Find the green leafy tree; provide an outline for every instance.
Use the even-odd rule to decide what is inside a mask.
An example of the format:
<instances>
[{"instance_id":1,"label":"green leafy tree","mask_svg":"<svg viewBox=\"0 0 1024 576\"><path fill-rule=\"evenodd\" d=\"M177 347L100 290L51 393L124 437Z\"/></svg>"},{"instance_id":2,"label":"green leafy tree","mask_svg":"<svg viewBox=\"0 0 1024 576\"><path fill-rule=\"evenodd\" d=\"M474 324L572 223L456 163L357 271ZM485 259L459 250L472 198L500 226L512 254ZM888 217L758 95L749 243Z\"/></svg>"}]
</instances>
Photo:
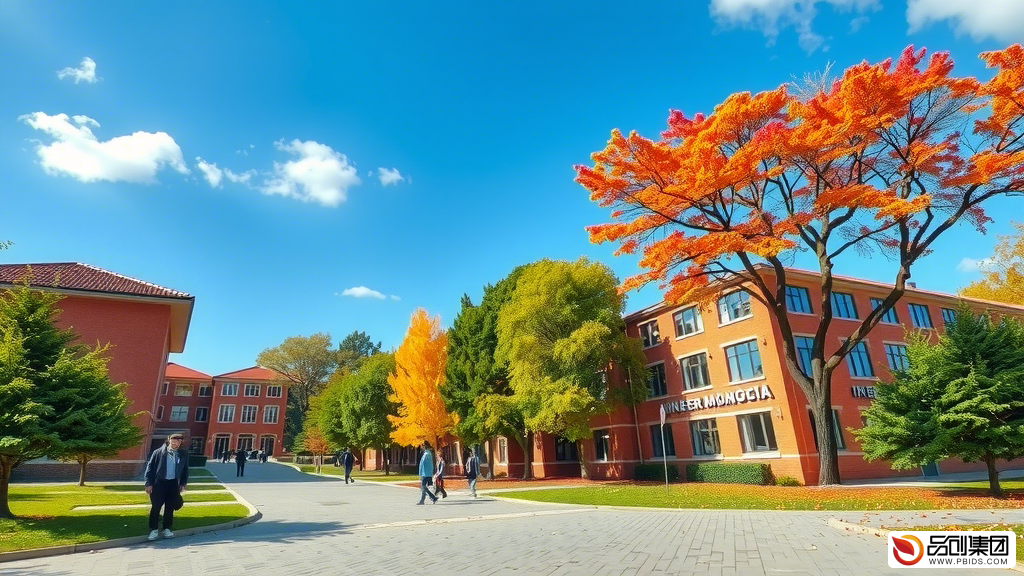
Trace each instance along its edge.
<instances>
[{"instance_id":1,"label":"green leafy tree","mask_svg":"<svg viewBox=\"0 0 1024 576\"><path fill-rule=\"evenodd\" d=\"M258 365L275 371L282 376L282 384L287 384L288 390L285 424L284 445L289 449L298 444L293 440L301 430L312 398L320 392L337 365L338 355L332 348L330 335L326 333L317 333L307 337L299 336L289 337L279 346L263 350L258 356L256 361Z\"/></svg>"},{"instance_id":2,"label":"green leafy tree","mask_svg":"<svg viewBox=\"0 0 1024 576\"><path fill-rule=\"evenodd\" d=\"M395 371L395 360L392 353L378 353L366 359L359 371L344 378L339 388L337 403L332 405L332 410L337 410L340 414L344 437L348 438L353 446L358 448L361 454L360 463L361 469L365 460L365 449L370 448L377 449L384 457L384 468L386 476L391 472L387 456L394 427L388 416L396 416L399 408L389 398L393 393L387 377Z\"/></svg>"},{"instance_id":3,"label":"green leafy tree","mask_svg":"<svg viewBox=\"0 0 1024 576\"><path fill-rule=\"evenodd\" d=\"M381 348L381 342L374 343L366 333L359 331L353 331L340 342L338 349L338 370L347 373L358 371L363 363L368 358L379 352Z\"/></svg>"},{"instance_id":4,"label":"green leafy tree","mask_svg":"<svg viewBox=\"0 0 1024 576\"><path fill-rule=\"evenodd\" d=\"M508 363L512 396L508 401L524 414L526 428L565 437L569 441L580 442L590 434L589 422L594 415L607 412L618 404L646 398L646 391L639 379L629 380L626 388L609 387L605 375L612 365L628 373L644 373L644 359L639 342L626 336L622 313L626 301L618 289L618 280L607 266L581 258L575 262L542 260L530 265L524 270L508 303L501 308L498 319L496 360ZM578 450L581 460L581 473L587 474L583 445Z\"/></svg>"},{"instance_id":5,"label":"green leafy tree","mask_svg":"<svg viewBox=\"0 0 1024 576\"><path fill-rule=\"evenodd\" d=\"M880 383L877 398L865 412L869 424L854 433L869 460L888 459L896 469L908 469L947 457L986 462L991 491L994 496L1002 496L996 464L998 460L1010 460L1024 456L1024 325L1005 317L995 324L985 315L977 315L962 307L946 327L946 332L935 344L920 334L911 334L908 338L909 368L895 373L892 384Z\"/></svg>"}]
</instances>

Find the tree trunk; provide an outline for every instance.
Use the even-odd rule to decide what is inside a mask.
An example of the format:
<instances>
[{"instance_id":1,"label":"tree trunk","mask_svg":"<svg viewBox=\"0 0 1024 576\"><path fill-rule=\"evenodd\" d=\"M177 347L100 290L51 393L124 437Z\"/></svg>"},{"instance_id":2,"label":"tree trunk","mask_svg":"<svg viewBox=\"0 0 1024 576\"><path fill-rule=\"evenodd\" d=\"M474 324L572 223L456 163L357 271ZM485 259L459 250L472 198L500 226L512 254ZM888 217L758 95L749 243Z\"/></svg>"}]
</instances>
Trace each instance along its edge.
<instances>
[{"instance_id":1,"label":"tree trunk","mask_svg":"<svg viewBox=\"0 0 1024 576\"><path fill-rule=\"evenodd\" d=\"M523 440L517 440L519 444L520 444L524 454L524 469L522 479L525 480L533 479L532 464L532 444L533 432L526 432L521 438Z\"/></svg>"},{"instance_id":2,"label":"tree trunk","mask_svg":"<svg viewBox=\"0 0 1024 576\"><path fill-rule=\"evenodd\" d=\"M494 479L494 458L495 460L494 448L495 438L492 436L486 440L487 448L488 466L488 470L487 479L492 480Z\"/></svg>"},{"instance_id":3,"label":"tree trunk","mask_svg":"<svg viewBox=\"0 0 1024 576\"><path fill-rule=\"evenodd\" d=\"M819 469L818 486L838 485L840 481L838 462L837 446L832 432L833 428L831 401L831 387L829 383L815 398L809 399L814 420L819 457Z\"/></svg>"},{"instance_id":4,"label":"tree trunk","mask_svg":"<svg viewBox=\"0 0 1024 576\"><path fill-rule=\"evenodd\" d=\"M0 455L0 518L15 518L8 505L9 487L9 483L12 467L10 460L6 457Z\"/></svg>"},{"instance_id":5,"label":"tree trunk","mask_svg":"<svg viewBox=\"0 0 1024 576\"><path fill-rule=\"evenodd\" d=\"M580 466L580 472L581 478L586 479L590 479L590 474L587 468L587 462L585 453L584 449L584 445L582 440L578 440L576 443L578 455L578 459Z\"/></svg>"},{"instance_id":6,"label":"tree trunk","mask_svg":"<svg viewBox=\"0 0 1024 576\"><path fill-rule=\"evenodd\" d=\"M390 452L389 447L385 444L386 445L381 445L380 449L382 456L383 461L382 464L385 476L389 476L390 465L389 467L390 459Z\"/></svg>"},{"instance_id":7,"label":"tree trunk","mask_svg":"<svg viewBox=\"0 0 1024 576\"><path fill-rule=\"evenodd\" d=\"M360 455L359 470L362 471L364 470L364 465L366 453L366 449L364 448L360 448Z\"/></svg>"},{"instance_id":8,"label":"tree trunk","mask_svg":"<svg viewBox=\"0 0 1024 576\"><path fill-rule=\"evenodd\" d=\"M995 457L987 454L984 460L987 464L987 468L991 494L997 498L1003 498L1004 494L1001 488L998 471L995 464Z\"/></svg>"},{"instance_id":9,"label":"tree trunk","mask_svg":"<svg viewBox=\"0 0 1024 576\"><path fill-rule=\"evenodd\" d=\"M85 486L86 468L89 459L83 455L78 456L78 462L80 466L80 471L79 486Z\"/></svg>"}]
</instances>

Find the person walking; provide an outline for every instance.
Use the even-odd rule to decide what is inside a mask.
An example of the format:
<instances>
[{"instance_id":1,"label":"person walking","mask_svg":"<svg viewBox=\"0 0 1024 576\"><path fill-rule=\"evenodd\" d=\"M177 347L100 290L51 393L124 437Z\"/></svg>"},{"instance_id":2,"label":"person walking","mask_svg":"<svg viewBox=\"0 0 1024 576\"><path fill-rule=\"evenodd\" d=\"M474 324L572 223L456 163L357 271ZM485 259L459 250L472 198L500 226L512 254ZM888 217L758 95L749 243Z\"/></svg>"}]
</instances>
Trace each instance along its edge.
<instances>
[{"instance_id":1,"label":"person walking","mask_svg":"<svg viewBox=\"0 0 1024 576\"><path fill-rule=\"evenodd\" d=\"M265 450L261 448L258 453L257 457L257 461L262 464L263 463L265 463Z\"/></svg>"},{"instance_id":2,"label":"person walking","mask_svg":"<svg viewBox=\"0 0 1024 576\"><path fill-rule=\"evenodd\" d=\"M471 494L475 498L477 497L476 486L476 482L479 475L479 459L474 450L470 450L468 458L465 463L464 468Z\"/></svg>"},{"instance_id":3,"label":"person walking","mask_svg":"<svg viewBox=\"0 0 1024 576\"><path fill-rule=\"evenodd\" d=\"M180 449L183 438L182 434L172 434L164 445L154 451L149 458L145 473L145 491L149 495L152 505L149 517L149 542L158 539L160 535L158 528L161 506L163 509L163 538L173 538L172 526L174 510L180 507L180 503L188 481L188 455Z\"/></svg>"},{"instance_id":4,"label":"person walking","mask_svg":"<svg viewBox=\"0 0 1024 576\"><path fill-rule=\"evenodd\" d=\"M342 453L342 462L344 469L345 483L348 484L350 480L352 468L354 464L354 456L346 446ZM351 482L354 483L354 479L351 479Z\"/></svg>"},{"instance_id":5,"label":"person walking","mask_svg":"<svg viewBox=\"0 0 1024 576\"><path fill-rule=\"evenodd\" d=\"M439 453L438 456L438 464L437 471L434 477L435 489L434 496L436 497L440 493L442 498L446 498L447 494L444 485L445 461L443 455Z\"/></svg>"},{"instance_id":6,"label":"person walking","mask_svg":"<svg viewBox=\"0 0 1024 576\"><path fill-rule=\"evenodd\" d=\"M239 447L235 453L236 471L236 477L244 477L244 470L246 462L248 455L248 451L243 448Z\"/></svg>"},{"instance_id":7,"label":"person walking","mask_svg":"<svg viewBox=\"0 0 1024 576\"><path fill-rule=\"evenodd\" d=\"M431 450L431 446L428 441L424 441L423 446L423 452L419 464L419 475L421 479L421 498L417 505L423 505L426 497L429 496L434 505L438 501L437 497L429 491L428 487L433 474L434 464Z\"/></svg>"}]
</instances>

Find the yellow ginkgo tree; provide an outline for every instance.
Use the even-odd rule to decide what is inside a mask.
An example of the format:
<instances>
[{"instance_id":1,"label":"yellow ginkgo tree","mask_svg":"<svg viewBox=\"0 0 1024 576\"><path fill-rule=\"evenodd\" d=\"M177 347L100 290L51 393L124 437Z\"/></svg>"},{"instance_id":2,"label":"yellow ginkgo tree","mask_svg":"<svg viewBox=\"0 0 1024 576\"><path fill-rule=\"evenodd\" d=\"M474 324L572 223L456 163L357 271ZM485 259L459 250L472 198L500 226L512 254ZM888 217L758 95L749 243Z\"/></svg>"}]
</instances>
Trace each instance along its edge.
<instances>
[{"instance_id":1,"label":"yellow ginkgo tree","mask_svg":"<svg viewBox=\"0 0 1024 576\"><path fill-rule=\"evenodd\" d=\"M454 431L458 416L448 412L439 390L444 378L447 350L447 336L440 326L440 316L430 318L423 308L414 311L405 339L395 352L395 373L391 374L388 380L393 392L390 401L398 403L398 415L388 417L394 426L391 439L400 445L417 445L429 440L433 446L439 447L439 442Z\"/></svg>"}]
</instances>

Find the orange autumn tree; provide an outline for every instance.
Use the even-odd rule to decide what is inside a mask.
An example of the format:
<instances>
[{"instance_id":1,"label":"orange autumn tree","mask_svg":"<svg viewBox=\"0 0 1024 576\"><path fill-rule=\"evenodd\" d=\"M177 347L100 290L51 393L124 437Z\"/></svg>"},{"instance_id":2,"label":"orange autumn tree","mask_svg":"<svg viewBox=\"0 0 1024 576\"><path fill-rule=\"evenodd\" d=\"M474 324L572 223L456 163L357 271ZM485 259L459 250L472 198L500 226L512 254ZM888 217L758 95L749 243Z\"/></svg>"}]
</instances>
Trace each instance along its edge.
<instances>
[{"instance_id":1,"label":"orange autumn tree","mask_svg":"<svg viewBox=\"0 0 1024 576\"><path fill-rule=\"evenodd\" d=\"M708 116L670 112L667 129L658 141L614 130L605 149L593 155L594 167L577 166L577 180L601 206L612 208L612 222L588 227L592 243L619 242L618 254L640 253L642 272L624 281L623 291L658 282L668 302L711 299L729 287L738 287L766 306L780 326L786 368L810 401L818 437L820 485L838 484L840 480L835 440L831 433L831 375L903 294L913 265L932 250L937 237L962 221L982 232L988 219L981 205L995 196L1019 195L1024 187L1024 49L1016 45L980 56L996 72L989 81L952 76L953 62L946 52L925 59L925 51L908 47L898 60L851 66L834 82L731 95ZM858 321L843 344L825 337L833 319L833 271L840 256L866 255L878 250L892 262L892 284L880 305ZM791 326L786 311L787 263L801 250L814 256L820 271L819 321L813 342L808 375L800 370Z\"/></svg>"},{"instance_id":2,"label":"orange autumn tree","mask_svg":"<svg viewBox=\"0 0 1024 576\"><path fill-rule=\"evenodd\" d=\"M388 417L395 427L391 439L400 445L418 445L427 440L438 450L441 439L453 432L458 417L447 411L439 389L444 380L445 367L447 355L447 335L440 327L440 317L430 318L422 307L414 312L404 340L395 353L395 372L387 379L393 391L390 401L398 403L398 415Z\"/></svg>"}]
</instances>

